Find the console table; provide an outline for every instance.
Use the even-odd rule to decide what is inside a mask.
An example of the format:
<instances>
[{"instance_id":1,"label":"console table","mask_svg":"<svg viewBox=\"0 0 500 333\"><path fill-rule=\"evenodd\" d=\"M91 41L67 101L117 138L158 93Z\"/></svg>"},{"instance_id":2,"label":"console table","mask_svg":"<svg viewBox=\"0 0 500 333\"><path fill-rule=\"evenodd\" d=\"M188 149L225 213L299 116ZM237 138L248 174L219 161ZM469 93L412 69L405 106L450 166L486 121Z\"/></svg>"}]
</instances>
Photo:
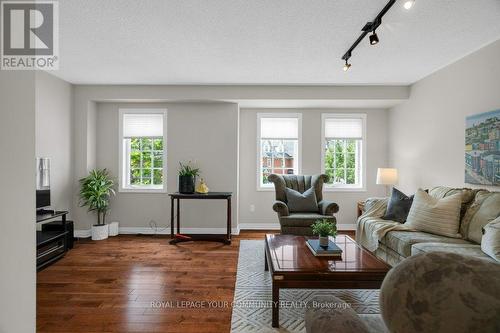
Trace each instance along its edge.
<instances>
[{"instance_id":1,"label":"console table","mask_svg":"<svg viewBox=\"0 0 500 333\"><path fill-rule=\"evenodd\" d=\"M175 244L180 242L201 240L210 241L217 241L226 244L231 244L231 202L232 192L210 192L206 194L195 193L191 194L186 194L175 192L177 193L170 193L171 201L171 239L170 244ZM174 232L174 228L175 206L177 211L176 220L176 233L180 235L180 200L187 199L216 200L216 199L223 200L227 200L227 231L224 238L218 237L215 235L202 235L190 236L185 238L175 237Z\"/></svg>"}]
</instances>

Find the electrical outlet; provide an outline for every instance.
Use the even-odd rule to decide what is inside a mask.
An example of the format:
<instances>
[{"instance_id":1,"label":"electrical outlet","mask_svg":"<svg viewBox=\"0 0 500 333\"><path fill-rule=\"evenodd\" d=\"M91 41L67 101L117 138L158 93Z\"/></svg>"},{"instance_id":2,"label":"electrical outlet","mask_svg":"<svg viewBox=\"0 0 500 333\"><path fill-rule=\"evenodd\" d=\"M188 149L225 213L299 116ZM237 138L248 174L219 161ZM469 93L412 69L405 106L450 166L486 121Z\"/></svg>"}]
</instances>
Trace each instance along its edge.
<instances>
[{"instance_id":1,"label":"electrical outlet","mask_svg":"<svg viewBox=\"0 0 500 333\"><path fill-rule=\"evenodd\" d=\"M250 212L253 212L251 213L255 212L255 205L251 204L253 205L250 205Z\"/></svg>"}]
</instances>

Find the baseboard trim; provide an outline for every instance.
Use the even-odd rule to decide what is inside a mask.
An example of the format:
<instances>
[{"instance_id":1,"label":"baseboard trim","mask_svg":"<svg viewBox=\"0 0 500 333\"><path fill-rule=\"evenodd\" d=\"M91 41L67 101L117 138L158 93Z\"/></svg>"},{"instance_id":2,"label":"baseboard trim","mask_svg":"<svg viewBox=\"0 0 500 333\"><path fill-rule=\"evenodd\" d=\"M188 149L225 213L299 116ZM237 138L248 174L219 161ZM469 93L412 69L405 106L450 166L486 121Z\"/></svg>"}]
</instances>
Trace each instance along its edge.
<instances>
[{"instance_id":1,"label":"baseboard trim","mask_svg":"<svg viewBox=\"0 0 500 333\"><path fill-rule=\"evenodd\" d=\"M160 227L155 230L155 229L148 227L119 227L119 234L159 234L170 235L170 227ZM181 227L179 231L183 234L226 234L226 228L185 228ZM238 228L232 228L232 234L236 235L240 234Z\"/></svg>"},{"instance_id":2,"label":"baseboard trim","mask_svg":"<svg viewBox=\"0 0 500 333\"><path fill-rule=\"evenodd\" d=\"M91 237L91 229L87 229L89 230L74 230L74 237L77 238L87 238Z\"/></svg>"},{"instance_id":3,"label":"baseboard trim","mask_svg":"<svg viewBox=\"0 0 500 333\"><path fill-rule=\"evenodd\" d=\"M119 234L141 234L152 235L157 234L166 235L170 235L170 227L160 227L155 230L155 229L148 227L119 227ZM181 228L181 234L226 234L226 228ZM79 238L87 238L91 237L91 229L86 230L74 230L74 237ZM239 235L239 228L232 228L232 235Z\"/></svg>"},{"instance_id":4,"label":"baseboard trim","mask_svg":"<svg viewBox=\"0 0 500 333\"><path fill-rule=\"evenodd\" d=\"M239 227L241 231L242 230L280 230L280 224L278 223L240 223Z\"/></svg>"},{"instance_id":5,"label":"baseboard trim","mask_svg":"<svg viewBox=\"0 0 500 333\"><path fill-rule=\"evenodd\" d=\"M279 223L240 223L239 225L239 229L242 230L280 230L280 226ZM337 224L337 229L343 231L354 231L357 227L353 224Z\"/></svg>"},{"instance_id":6,"label":"baseboard trim","mask_svg":"<svg viewBox=\"0 0 500 333\"><path fill-rule=\"evenodd\" d=\"M119 234L139 234L152 235L156 234L165 235L170 235L170 227L160 227L155 230L149 227L119 227ZM240 223L238 227L232 229L232 235L239 235L241 230L280 230L280 226L279 223ZM226 228L181 228L181 234L226 234ZM74 230L74 237L79 238L87 238L91 237L91 229L86 230ZM337 229L341 231L352 231L356 230L356 224L338 224Z\"/></svg>"}]
</instances>

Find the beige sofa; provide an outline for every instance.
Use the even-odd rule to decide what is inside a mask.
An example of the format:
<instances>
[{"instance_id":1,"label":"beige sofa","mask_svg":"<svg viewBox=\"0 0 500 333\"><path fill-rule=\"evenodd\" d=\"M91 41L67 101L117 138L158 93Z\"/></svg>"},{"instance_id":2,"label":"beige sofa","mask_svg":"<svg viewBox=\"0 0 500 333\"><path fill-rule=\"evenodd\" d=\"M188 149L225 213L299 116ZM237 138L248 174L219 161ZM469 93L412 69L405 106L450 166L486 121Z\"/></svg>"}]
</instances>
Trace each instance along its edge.
<instances>
[{"instance_id":1,"label":"beige sofa","mask_svg":"<svg viewBox=\"0 0 500 333\"><path fill-rule=\"evenodd\" d=\"M460 222L460 232L463 238L451 238L413 230L398 222L385 220L381 218L384 214L387 207L388 198L375 198L366 200L364 213L358 220L356 238L359 243L380 258L392 266L413 255L431 252L442 251L476 257L497 262L481 250L481 245L482 228L492 220L500 216L500 192L490 192L486 190L476 190L461 188L435 187L429 191L430 196L441 198L462 192L462 208Z\"/></svg>"}]
</instances>

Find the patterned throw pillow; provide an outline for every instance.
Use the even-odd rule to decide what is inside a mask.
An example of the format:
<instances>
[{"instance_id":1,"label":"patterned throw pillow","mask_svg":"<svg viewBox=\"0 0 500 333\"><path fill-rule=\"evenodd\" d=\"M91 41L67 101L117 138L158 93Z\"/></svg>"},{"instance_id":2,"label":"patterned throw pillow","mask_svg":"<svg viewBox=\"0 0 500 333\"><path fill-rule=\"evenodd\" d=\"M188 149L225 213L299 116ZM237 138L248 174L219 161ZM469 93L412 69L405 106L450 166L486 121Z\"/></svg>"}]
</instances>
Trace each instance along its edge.
<instances>
[{"instance_id":1,"label":"patterned throw pillow","mask_svg":"<svg viewBox=\"0 0 500 333\"><path fill-rule=\"evenodd\" d=\"M395 188L393 188L386 212L382 219L396 221L403 224L406 220L412 204L414 196L409 197L402 192Z\"/></svg>"},{"instance_id":2,"label":"patterned throw pillow","mask_svg":"<svg viewBox=\"0 0 500 333\"><path fill-rule=\"evenodd\" d=\"M314 189L312 187L302 193L289 188L285 188L287 203L290 212L318 212L318 208L316 196Z\"/></svg>"},{"instance_id":3,"label":"patterned throw pillow","mask_svg":"<svg viewBox=\"0 0 500 333\"><path fill-rule=\"evenodd\" d=\"M483 235L481 241L481 250L488 255L496 260L500 262L500 217L491 222L486 225L483 229Z\"/></svg>"},{"instance_id":4,"label":"patterned throw pillow","mask_svg":"<svg viewBox=\"0 0 500 333\"><path fill-rule=\"evenodd\" d=\"M459 232L460 212L463 194L459 193L439 199L433 197L420 188L415 195L410 211L408 215L406 225L411 228L421 231L453 238L462 238Z\"/></svg>"}]
</instances>

